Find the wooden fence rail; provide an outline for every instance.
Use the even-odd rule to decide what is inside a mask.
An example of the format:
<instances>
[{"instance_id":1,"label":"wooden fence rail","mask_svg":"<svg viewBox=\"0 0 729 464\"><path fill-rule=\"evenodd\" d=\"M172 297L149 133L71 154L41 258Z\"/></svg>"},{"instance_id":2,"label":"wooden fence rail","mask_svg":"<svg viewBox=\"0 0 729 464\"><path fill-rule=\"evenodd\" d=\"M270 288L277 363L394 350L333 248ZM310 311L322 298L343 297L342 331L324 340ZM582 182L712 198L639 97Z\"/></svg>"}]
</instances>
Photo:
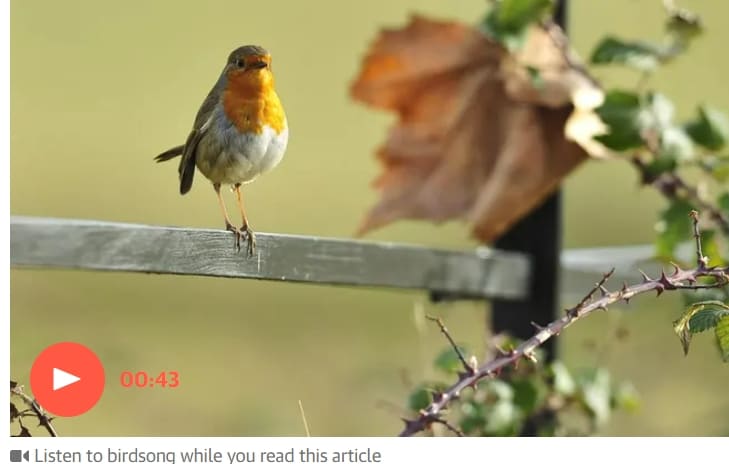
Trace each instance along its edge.
<instances>
[{"instance_id":1,"label":"wooden fence rail","mask_svg":"<svg viewBox=\"0 0 729 464\"><path fill-rule=\"evenodd\" d=\"M470 252L448 251L410 245L276 234L258 233L258 254L252 258L233 250L231 234L225 231L177 228L82 220L12 216L10 220L10 261L13 268L60 268L226 277L424 290L447 299L474 298L518 301L526 298L532 273L529 259L521 253L483 248ZM615 278L636 279L638 267L650 273L658 273L660 265L652 260L653 249L651 245L564 250L561 254L560 265L562 275L560 293L567 302L579 297L605 272L615 267ZM678 249L678 255L691 259L691 243Z\"/></svg>"},{"instance_id":2,"label":"wooden fence rail","mask_svg":"<svg viewBox=\"0 0 729 464\"><path fill-rule=\"evenodd\" d=\"M249 258L244 251L235 252L230 231L192 229L82 220L13 216L10 220L10 266L17 268L62 268L227 277L365 286L419 289L454 298L498 298L508 300L525 298L531 263L524 255L484 248L471 252L445 251L418 246L277 234L257 233L257 254Z\"/></svg>"}]
</instances>

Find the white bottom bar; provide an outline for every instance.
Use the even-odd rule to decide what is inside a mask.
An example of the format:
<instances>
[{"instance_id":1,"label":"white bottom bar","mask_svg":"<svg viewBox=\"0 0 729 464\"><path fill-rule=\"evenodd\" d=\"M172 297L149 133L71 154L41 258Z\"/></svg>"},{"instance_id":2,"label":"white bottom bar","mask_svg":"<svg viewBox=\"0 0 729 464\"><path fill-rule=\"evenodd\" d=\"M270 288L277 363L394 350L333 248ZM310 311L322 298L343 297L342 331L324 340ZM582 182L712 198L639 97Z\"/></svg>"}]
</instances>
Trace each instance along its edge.
<instances>
[{"instance_id":1,"label":"white bottom bar","mask_svg":"<svg viewBox=\"0 0 729 464\"><path fill-rule=\"evenodd\" d=\"M675 462L700 462L721 456L729 443L726 438L448 438L60 438L10 439L9 447L11 459L5 462L56 463L163 463L167 464L196 463L200 464L219 463L225 464L286 462L291 463L411 463L496 462L511 463L557 462L564 464L588 462L592 464L623 462L640 462L646 459L663 464Z\"/></svg>"}]
</instances>

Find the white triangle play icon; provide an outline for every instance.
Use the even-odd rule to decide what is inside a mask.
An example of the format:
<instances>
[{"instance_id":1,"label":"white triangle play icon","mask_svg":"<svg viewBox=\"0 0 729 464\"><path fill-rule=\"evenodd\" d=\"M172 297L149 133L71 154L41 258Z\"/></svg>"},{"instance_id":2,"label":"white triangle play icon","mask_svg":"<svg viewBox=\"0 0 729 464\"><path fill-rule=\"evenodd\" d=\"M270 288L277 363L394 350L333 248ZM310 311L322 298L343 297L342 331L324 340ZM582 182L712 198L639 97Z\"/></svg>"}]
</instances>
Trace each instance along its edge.
<instances>
[{"instance_id":1,"label":"white triangle play icon","mask_svg":"<svg viewBox=\"0 0 729 464\"><path fill-rule=\"evenodd\" d=\"M55 391L77 382L81 380L80 378L74 375L60 369L53 368L53 391Z\"/></svg>"}]
</instances>

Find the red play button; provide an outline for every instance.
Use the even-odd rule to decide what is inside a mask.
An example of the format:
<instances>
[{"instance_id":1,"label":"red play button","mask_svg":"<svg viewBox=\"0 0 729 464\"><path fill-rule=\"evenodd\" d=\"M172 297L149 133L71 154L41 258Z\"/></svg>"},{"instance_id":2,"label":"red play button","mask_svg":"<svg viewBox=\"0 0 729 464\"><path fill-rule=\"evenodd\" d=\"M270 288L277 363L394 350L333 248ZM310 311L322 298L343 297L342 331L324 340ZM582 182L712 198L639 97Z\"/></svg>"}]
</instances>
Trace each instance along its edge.
<instances>
[{"instance_id":1,"label":"red play button","mask_svg":"<svg viewBox=\"0 0 729 464\"><path fill-rule=\"evenodd\" d=\"M45 409L54 415L67 417L80 415L93 407L101 397L104 387L105 379L103 366L97 356L89 349L81 344L70 342L63 342L49 346L37 357L31 369L30 378L30 385L37 402Z\"/></svg>"}]
</instances>

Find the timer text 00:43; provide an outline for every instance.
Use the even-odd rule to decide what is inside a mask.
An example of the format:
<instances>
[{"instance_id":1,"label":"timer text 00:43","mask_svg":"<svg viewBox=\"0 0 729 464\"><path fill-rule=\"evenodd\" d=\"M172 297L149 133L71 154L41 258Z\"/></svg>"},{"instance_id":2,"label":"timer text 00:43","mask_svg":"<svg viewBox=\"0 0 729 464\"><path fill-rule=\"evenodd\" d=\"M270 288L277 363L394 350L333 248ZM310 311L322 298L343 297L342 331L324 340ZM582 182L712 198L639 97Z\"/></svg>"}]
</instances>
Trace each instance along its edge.
<instances>
[{"instance_id":1,"label":"timer text 00:43","mask_svg":"<svg viewBox=\"0 0 729 464\"><path fill-rule=\"evenodd\" d=\"M178 387L180 383L179 378L179 373L176 371L165 371L158 373L150 373L143 371L123 371L120 376L120 383L123 388L152 388L156 387L165 388L174 388Z\"/></svg>"}]
</instances>

